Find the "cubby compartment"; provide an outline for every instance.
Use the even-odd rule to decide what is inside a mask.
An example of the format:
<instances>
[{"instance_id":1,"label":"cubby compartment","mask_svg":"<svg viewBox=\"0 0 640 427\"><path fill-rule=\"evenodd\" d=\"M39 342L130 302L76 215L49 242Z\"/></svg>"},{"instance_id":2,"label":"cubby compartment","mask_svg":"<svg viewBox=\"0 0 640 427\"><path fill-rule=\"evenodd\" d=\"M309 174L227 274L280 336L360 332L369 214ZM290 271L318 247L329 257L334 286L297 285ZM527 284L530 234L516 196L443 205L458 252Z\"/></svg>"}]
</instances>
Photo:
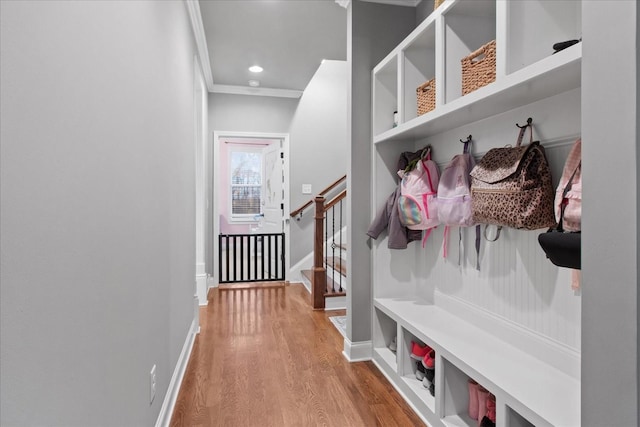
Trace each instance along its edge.
<instances>
[{"instance_id":1,"label":"cubby compartment","mask_svg":"<svg viewBox=\"0 0 640 427\"><path fill-rule=\"evenodd\" d=\"M380 310L376 308L374 314L373 341L374 352L376 353L376 357L381 360L393 371L397 371L397 348L400 344L400 337L397 336L398 332L398 327L396 322L390 317ZM392 351L392 344L395 339L396 352Z\"/></svg>"},{"instance_id":2,"label":"cubby compartment","mask_svg":"<svg viewBox=\"0 0 640 427\"><path fill-rule=\"evenodd\" d=\"M427 345L432 346L432 344L423 341L405 329L401 327L403 338L403 350L401 359L399 361L398 372L404 382L427 407L433 412L435 408L435 397L430 394L428 387L425 387L424 382L417 377L418 366L417 364L422 362L411 357L412 349L412 342L415 342L421 346Z\"/></svg>"},{"instance_id":3,"label":"cubby compartment","mask_svg":"<svg viewBox=\"0 0 640 427\"><path fill-rule=\"evenodd\" d=\"M441 406L442 410L442 420L445 425L450 426L462 427L466 426L471 427L477 427L479 422L469 416L469 383L470 377L452 363L446 359L442 357L443 379L443 389L440 395L442 402Z\"/></svg>"},{"instance_id":4,"label":"cubby compartment","mask_svg":"<svg viewBox=\"0 0 640 427\"><path fill-rule=\"evenodd\" d=\"M505 44L506 52L506 73L510 74L535 63L544 58L551 56L554 52L553 45L556 43L571 40L578 40L582 37L581 8L581 2L573 0L528 0L504 2L506 9L507 23Z\"/></svg>"},{"instance_id":5,"label":"cubby compartment","mask_svg":"<svg viewBox=\"0 0 640 427\"><path fill-rule=\"evenodd\" d=\"M403 115L402 122L407 122L417 117L417 88L430 80L435 78L436 72L435 23L432 19L429 25L409 43L403 51L403 71L402 88L404 101L403 104Z\"/></svg>"},{"instance_id":6,"label":"cubby compartment","mask_svg":"<svg viewBox=\"0 0 640 427\"><path fill-rule=\"evenodd\" d=\"M496 0L475 0L473 1L458 1L444 12L444 41L445 45L444 54L444 73L446 77L444 86L445 104L462 97L462 75L461 60L484 45L496 39ZM497 46L496 51L503 47Z\"/></svg>"},{"instance_id":7,"label":"cubby compartment","mask_svg":"<svg viewBox=\"0 0 640 427\"><path fill-rule=\"evenodd\" d=\"M373 72L373 82L374 128L374 134L378 135L394 127L394 115L398 110L398 60L396 54L387 61L377 67Z\"/></svg>"},{"instance_id":8,"label":"cubby compartment","mask_svg":"<svg viewBox=\"0 0 640 427\"><path fill-rule=\"evenodd\" d=\"M509 427L535 427L535 425L524 418L524 417L508 406L506 408L506 425Z\"/></svg>"}]
</instances>

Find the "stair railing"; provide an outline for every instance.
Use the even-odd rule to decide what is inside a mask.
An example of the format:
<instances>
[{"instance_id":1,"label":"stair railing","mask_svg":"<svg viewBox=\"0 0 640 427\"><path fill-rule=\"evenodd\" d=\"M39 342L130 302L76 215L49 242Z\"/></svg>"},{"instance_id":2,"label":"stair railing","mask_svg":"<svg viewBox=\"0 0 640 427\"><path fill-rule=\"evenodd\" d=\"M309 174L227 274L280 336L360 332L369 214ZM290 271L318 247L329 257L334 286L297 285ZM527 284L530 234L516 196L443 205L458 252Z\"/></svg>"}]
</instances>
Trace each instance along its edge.
<instances>
[{"instance_id":1,"label":"stair railing","mask_svg":"<svg viewBox=\"0 0 640 427\"><path fill-rule=\"evenodd\" d=\"M329 260L333 273L331 293L343 292L342 283L342 274L338 273L338 287L337 291L335 276L337 270L343 270L342 266L337 266L336 262L337 258L342 265L343 244L342 240L343 220L345 214L343 205L347 192L346 188L325 205L325 197L321 194L314 199L315 204L314 251L314 258L312 288L312 302L314 310L321 310L325 308L325 297L329 291L327 287L327 271L325 265L325 260ZM331 257L329 257L329 248L331 248ZM336 248L339 252L336 258ZM331 217L331 223L328 222Z\"/></svg>"},{"instance_id":2,"label":"stair railing","mask_svg":"<svg viewBox=\"0 0 640 427\"><path fill-rule=\"evenodd\" d=\"M311 197L311 199L297 209L290 213L290 217L295 217L298 222L301 218L304 211L309 207L314 204L315 199ZM346 180L346 174L328 186L319 193L318 192L318 196L324 196L328 193Z\"/></svg>"}]
</instances>

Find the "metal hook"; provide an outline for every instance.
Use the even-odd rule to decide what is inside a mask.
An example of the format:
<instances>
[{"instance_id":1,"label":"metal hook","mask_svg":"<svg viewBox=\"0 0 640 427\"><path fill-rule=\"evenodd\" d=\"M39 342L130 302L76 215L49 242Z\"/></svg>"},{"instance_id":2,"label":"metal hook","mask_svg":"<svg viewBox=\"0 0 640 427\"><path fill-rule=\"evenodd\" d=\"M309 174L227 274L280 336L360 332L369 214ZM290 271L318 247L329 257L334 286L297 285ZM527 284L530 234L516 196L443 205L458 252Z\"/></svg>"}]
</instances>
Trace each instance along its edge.
<instances>
[{"instance_id":1,"label":"metal hook","mask_svg":"<svg viewBox=\"0 0 640 427\"><path fill-rule=\"evenodd\" d=\"M527 120L527 124L523 126L521 126L517 123L516 122L516 126L521 129L525 128L529 126L531 126L532 122L532 118L530 116Z\"/></svg>"},{"instance_id":2,"label":"metal hook","mask_svg":"<svg viewBox=\"0 0 640 427\"><path fill-rule=\"evenodd\" d=\"M464 140L460 139L460 142L463 143L471 142L472 138L472 135L469 135L466 140Z\"/></svg>"}]
</instances>

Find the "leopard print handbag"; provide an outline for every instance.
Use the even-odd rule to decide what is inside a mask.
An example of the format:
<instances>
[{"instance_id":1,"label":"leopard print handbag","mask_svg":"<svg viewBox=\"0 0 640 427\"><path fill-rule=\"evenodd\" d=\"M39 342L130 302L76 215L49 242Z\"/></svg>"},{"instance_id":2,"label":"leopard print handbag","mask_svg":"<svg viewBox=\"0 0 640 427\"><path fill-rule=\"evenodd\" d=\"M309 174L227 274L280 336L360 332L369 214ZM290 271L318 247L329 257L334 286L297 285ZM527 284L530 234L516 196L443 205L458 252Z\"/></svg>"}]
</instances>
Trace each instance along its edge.
<instances>
[{"instance_id":1,"label":"leopard print handbag","mask_svg":"<svg viewBox=\"0 0 640 427\"><path fill-rule=\"evenodd\" d=\"M554 194L550 169L546 158L545 151L538 141L533 141L531 124L521 127L515 147L494 148L488 151L470 173L472 178L471 191L473 219L475 223L503 226L519 229L533 230L555 226L554 203ZM527 127L531 130L529 145L521 146L522 140Z\"/></svg>"}]
</instances>

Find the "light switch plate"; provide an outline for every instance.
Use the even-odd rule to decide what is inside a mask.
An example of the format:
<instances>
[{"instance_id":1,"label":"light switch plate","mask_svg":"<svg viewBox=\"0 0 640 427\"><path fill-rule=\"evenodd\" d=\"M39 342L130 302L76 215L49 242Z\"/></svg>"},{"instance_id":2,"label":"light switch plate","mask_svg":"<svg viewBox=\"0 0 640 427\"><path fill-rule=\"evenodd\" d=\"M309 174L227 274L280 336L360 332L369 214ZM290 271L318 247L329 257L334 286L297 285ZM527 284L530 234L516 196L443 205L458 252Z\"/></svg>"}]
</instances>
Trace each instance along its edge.
<instances>
[{"instance_id":1,"label":"light switch plate","mask_svg":"<svg viewBox=\"0 0 640 427\"><path fill-rule=\"evenodd\" d=\"M312 192L312 185L310 184L302 184L302 194L311 194Z\"/></svg>"}]
</instances>

